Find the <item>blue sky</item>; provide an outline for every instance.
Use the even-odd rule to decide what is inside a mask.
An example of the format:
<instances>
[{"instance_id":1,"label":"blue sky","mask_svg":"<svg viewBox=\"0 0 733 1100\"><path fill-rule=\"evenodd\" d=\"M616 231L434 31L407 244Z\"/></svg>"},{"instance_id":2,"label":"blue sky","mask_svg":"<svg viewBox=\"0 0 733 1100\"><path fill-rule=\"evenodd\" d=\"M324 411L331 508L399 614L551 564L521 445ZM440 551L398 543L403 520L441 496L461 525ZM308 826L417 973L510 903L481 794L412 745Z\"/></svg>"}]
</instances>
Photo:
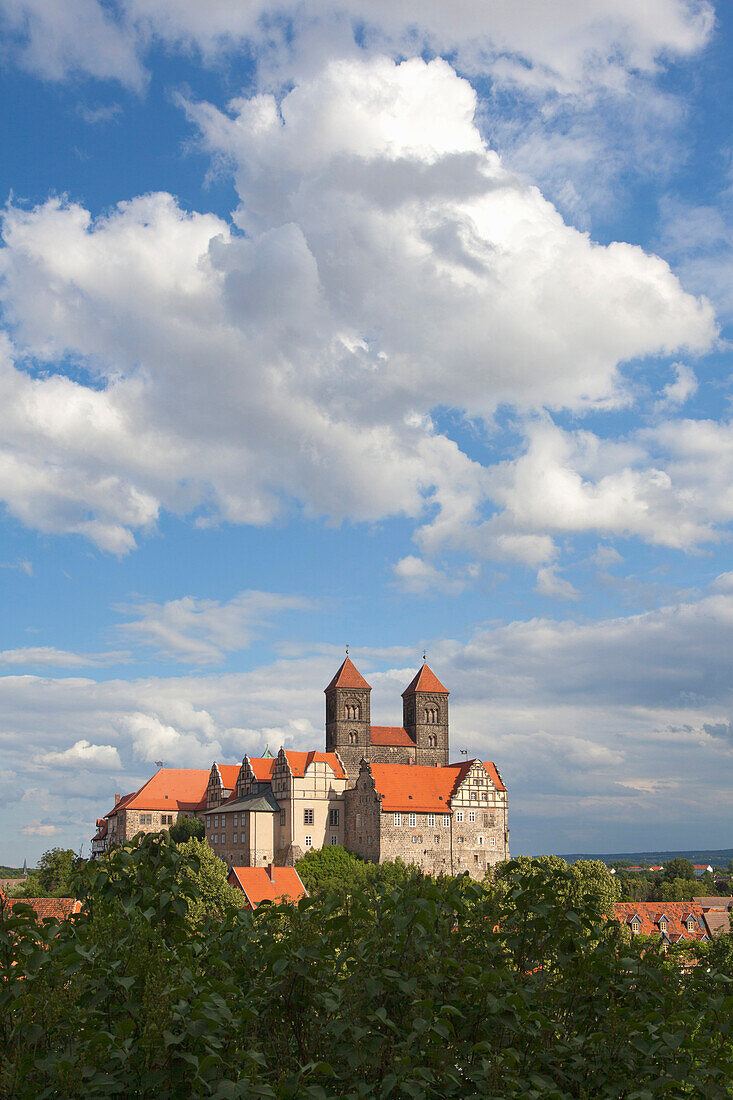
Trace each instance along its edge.
<instances>
[{"instance_id":1,"label":"blue sky","mask_svg":"<svg viewBox=\"0 0 733 1100\"><path fill-rule=\"evenodd\" d=\"M417 4L357 0L199 5L190 0L72 0L55 8L37 0L0 0L4 218L0 251L0 836L0 862L32 861L49 845L87 846L95 818L148 777L156 759L180 767L235 761L264 748L320 746L323 739L323 691L346 645L372 685L374 721L399 722L401 693L427 647L431 665L451 690L453 748L496 760L510 791L514 852L730 846L733 715L731 320L733 313L733 92L730 8L692 0L560 2Z\"/></svg>"}]
</instances>

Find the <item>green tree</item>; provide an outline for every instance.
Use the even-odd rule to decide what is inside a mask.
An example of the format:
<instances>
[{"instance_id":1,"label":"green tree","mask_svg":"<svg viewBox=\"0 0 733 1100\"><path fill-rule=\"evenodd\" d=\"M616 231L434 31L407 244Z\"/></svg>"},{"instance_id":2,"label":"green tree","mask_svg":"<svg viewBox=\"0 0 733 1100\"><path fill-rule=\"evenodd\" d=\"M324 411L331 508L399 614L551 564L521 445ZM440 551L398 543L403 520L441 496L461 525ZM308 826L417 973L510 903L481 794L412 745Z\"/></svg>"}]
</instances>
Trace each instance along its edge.
<instances>
[{"instance_id":1,"label":"green tree","mask_svg":"<svg viewBox=\"0 0 733 1100\"><path fill-rule=\"evenodd\" d=\"M677 857L668 861L664 866L663 876L665 881L672 882L676 879L682 879L695 880L695 875L693 865L689 860L683 857Z\"/></svg>"},{"instance_id":2,"label":"green tree","mask_svg":"<svg viewBox=\"0 0 733 1100\"><path fill-rule=\"evenodd\" d=\"M665 881L661 882L652 900L663 901L691 901L694 896L698 893L698 885L697 881L684 878L676 878L671 882Z\"/></svg>"},{"instance_id":3,"label":"green tree","mask_svg":"<svg viewBox=\"0 0 733 1100\"><path fill-rule=\"evenodd\" d=\"M71 884L73 872L82 861L72 849L53 848L43 853L38 862L36 869L30 872L18 895L22 897L63 897L73 896Z\"/></svg>"},{"instance_id":4,"label":"green tree","mask_svg":"<svg viewBox=\"0 0 733 1100\"><path fill-rule=\"evenodd\" d=\"M180 844L194 838L202 841L205 837L205 827L203 821L199 818L183 816L179 818L168 830L170 838L176 843Z\"/></svg>"},{"instance_id":5,"label":"green tree","mask_svg":"<svg viewBox=\"0 0 733 1100\"><path fill-rule=\"evenodd\" d=\"M320 890L348 893L354 890L364 888L368 877L368 868L363 860L339 845L309 850L296 864L296 869L308 892L313 893Z\"/></svg>"},{"instance_id":6,"label":"green tree","mask_svg":"<svg viewBox=\"0 0 733 1100\"><path fill-rule=\"evenodd\" d=\"M177 845L183 858L177 870L177 880L187 888L188 900L187 904L189 924L198 924L212 915L225 916L242 907L245 900L242 891L231 887L228 882L228 867L206 842L195 837Z\"/></svg>"}]
</instances>

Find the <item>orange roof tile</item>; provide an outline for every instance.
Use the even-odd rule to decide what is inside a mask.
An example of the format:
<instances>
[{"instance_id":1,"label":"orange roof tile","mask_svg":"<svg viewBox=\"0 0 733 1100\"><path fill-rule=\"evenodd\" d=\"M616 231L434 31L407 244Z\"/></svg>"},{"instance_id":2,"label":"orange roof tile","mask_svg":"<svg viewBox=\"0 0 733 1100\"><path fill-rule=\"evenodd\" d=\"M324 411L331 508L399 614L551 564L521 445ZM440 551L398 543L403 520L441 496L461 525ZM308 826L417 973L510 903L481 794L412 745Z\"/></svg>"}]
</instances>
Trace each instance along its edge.
<instances>
[{"instance_id":1,"label":"orange roof tile","mask_svg":"<svg viewBox=\"0 0 733 1100\"><path fill-rule=\"evenodd\" d=\"M403 693L403 697L414 692L426 692L446 694L450 694L438 679L426 663L424 663Z\"/></svg>"},{"instance_id":2,"label":"orange roof tile","mask_svg":"<svg viewBox=\"0 0 733 1100\"><path fill-rule=\"evenodd\" d=\"M371 687L358 671L348 656L347 656L337 671L330 683L324 690L327 692L337 687L364 690L371 690Z\"/></svg>"},{"instance_id":3,"label":"orange roof tile","mask_svg":"<svg viewBox=\"0 0 733 1100\"><path fill-rule=\"evenodd\" d=\"M396 746L410 746L414 747L415 743L403 727L373 726L370 729L370 741L373 745Z\"/></svg>"},{"instance_id":4,"label":"orange roof tile","mask_svg":"<svg viewBox=\"0 0 733 1100\"><path fill-rule=\"evenodd\" d=\"M347 779L346 774L336 753L330 753L314 751L307 752L285 751L285 755L293 775L300 778L304 776L306 769L314 762L325 762L330 766L336 778Z\"/></svg>"},{"instance_id":5,"label":"orange roof tile","mask_svg":"<svg viewBox=\"0 0 733 1100\"><path fill-rule=\"evenodd\" d=\"M4 905L11 909L21 905L28 905L35 911L37 919L41 921L48 919L64 920L81 911L81 902L72 898L18 898L14 899L4 899Z\"/></svg>"},{"instance_id":6,"label":"orange roof tile","mask_svg":"<svg viewBox=\"0 0 733 1100\"><path fill-rule=\"evenodd\" d=\"M498 791L506 791L506 788L502 780L495 763L490 761L482 761L482 762Z\"/></svg>"},{"instance_id":7,"label":"orange roof tile","mask_svg":"<svg viewBox=\"0 0 733 1100\"><path fill-rule=\"evenodd\" d=\"M195 810L205 797L210 771L206 769L172 769L162 768L137 791L121 800L110 814L105 816L110 817L121 809L162 810L176 809L181 810Z\"/></svg>"},{"instance_id":8,"label":"orange roof tile","mask_svg":"<svg viewBox=\"0 0 733 1100\"><path fill-rule=\"evenodd\" d=\"M458 764L453 764L443 767L370 763L370 767L377 793L382 797L382 808L384 812L404 811L427 812L450 812L451 799L475 762L471 760ZM499 775L494 766L483 764L495 784ZM503 783L498 789L504 790Z\"/></svg>"},{"instance_id":9,"label":"orange roof tile","mask_svg":"<svg viewBox=\"0 0 733 1100\"><path fill-rule=\"evenodd\" d=\"M679 939L700 939L707 934L703 911L701 906L693 902L620 902L614 904L614 915L616 920L628 927L635 916L639 919L640 933L646 935L662 935L658 922L666 916L667 922L667 938L675 942ZM695 929L691 932L686 928L686 921L691 914L696 920Z\"/></svg>"},{"instance_id":10,"label":"orange roof tile","mask_svg":"<svg viewBox=\"0 0 733 1100\"><path fill-rule=\"evenodd\" d=\"M273 757L267 757L259 758L247 757L255 777L258 782L271 782L274 767L277 759Z\"/></svg>"},{"instance_id":11,"label":"orange roof tile","mask_svg":"<svg viewBox=\"0 0 733 1100\"><path fill-rule=\"evenodd\" d=\"M236 784L241 765L217 765L224 789L233 790Z\"/></svg>"},{"instance_id":12,"label":"orange roof tile","mask_svg":"<svg viewBox=\"0 0 733 1100\"><path fill-rule=\"evenodd\" d=\"M243 891L252 909L265 900L276 902L296 902L308 894L295 868L287 867L274 867L270 864L265 867L232 867L229 876L229 883Z\"/></svg>"}]
</instances>

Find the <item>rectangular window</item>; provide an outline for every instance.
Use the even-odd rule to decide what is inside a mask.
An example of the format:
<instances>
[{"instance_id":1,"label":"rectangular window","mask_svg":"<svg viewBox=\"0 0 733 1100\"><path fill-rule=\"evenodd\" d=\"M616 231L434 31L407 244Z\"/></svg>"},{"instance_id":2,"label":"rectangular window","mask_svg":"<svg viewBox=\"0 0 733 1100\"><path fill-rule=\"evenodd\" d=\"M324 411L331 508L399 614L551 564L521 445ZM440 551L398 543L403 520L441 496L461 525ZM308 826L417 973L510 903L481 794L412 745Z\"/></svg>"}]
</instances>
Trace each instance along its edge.
<instances>
[{"instance_id":1,"label":"rectangular window","mask_svg":"<svg viewBox=\"0 0 733 1100\"><path fill-rule=\"evenodd\" d=\"M409 826L411 827L415 827L416 825L416 815L413 811L409 815Z\"/></svg>"},{"instance_id":2,"label":"rectangular window","mask_svg":"<svg viewBox=\"0 0 733 1100\"><path fill-rule=\"evenodd\" d=\"M238 835L239 834L235 833L233 835L233 843L235 846L238 842Z\"/></svg>"},{"instance_id":3,"label":"rectangular window","mask_svg":"<svg viewBox=\"0 0 733 1100\"><path fill-rule=\"evenodd\" d=\"M217 814L214 818L214 827L218 829L219 823L218 815Z\"/></svg>"},{"instance_id":4,"label":"rectangular window","mask_svg":"<svg viewBox=\"0 0 733 1100\"><path fill-rule=\"evenodd\" d=\"M484 813L483 817L483 821L484 825L488 825L489 823L489 817L488 813Z\"/></svg>"},{"instance_id":5,"label":"rectangular window","mask_svg":"<svg viewBox=\"0 0 733 1100\"><path fill-rule=\"evenodd\" d=\"M394 812L393 818L393 822L395 826L401 826L402 822L402 816L400 812Z\"/></svg>"},{"instance_id":6,"label":"rectangular window","mask_svg":"<svg viewBox=\"0 0 733 1100\"><path fill-rule=\"evenodd\" d=\"M475 811L469 811L469 823L475 823L476 815Z\"/></svg>"},{"instance_id":7,"label":"rectangular window","mask_svg":"<svg viewBox=\"0 0 733 1100\"><path fill-rule=\"evenodd\" d=\"M331 847L332 846L336 846L338 843L338 839L336 835L331 835L330 840Z\"/></svg>"},{"instance_id":8,"label":"rectangular window","mask_svg":"<svg viewBox=\"0 0 733 1100\"><path fill-rule=\"evenodd\" d=\"M286 812L283 808L280 811L280 825L283 826L286 824Z\"/></svg>"},{"instance_id":9,"label":"rectangular window","mask_svg":"<svg viewBox=\"0 0 733 1100\"><path fill-rule=\"evenodd\" d=\"M356 817L356 826L358 829L361 825L361 814L357 812Z\"/></svg>"},{"instance_id":10,"label":"rectangular window","mask_svg":"<svg viewBox=\"0 0 733 1100\"><path fill-rule=\"evenodd\" d=\"M339 825L339 808L329 810L329 824L331 827L335 827Z\"/></svg>"},{"instance_id":11,"label":"rectangular window","mask_svg":"<svg viewBox=\"0 0 733 1100\"><path fill-rule=\"evenodd\" d=\"M306 834L305 839L305 847L309 849L312 845L312 836Z\"/></svg>"},{"instance_id":12,"label":"rectangular window","mask_svg":"<svg viewBox=\"0 0 733 1100\"><path fill-rule=\"evenodd\" d=\"M487 801L488 796L486 791L482 791L481 797L482 801Z\"/></svg>"},{"instance_id":13,"label":"rectangular window","mask_svg":"<svg viewBox=\"0 0 733 1100\"><path fill-rule=\"evenodd\" d=\"M440 842L440 835L435 835L434 838L434 842L437 844L441 843Z\"/></svg>"},{"instance_id":14,"label":"rectangular window","mask_svg":"<svg viewBox=\"0 0 733 1100\"><path fill-rule=\"evenodd\" d=\"M492 836L490 839L490 847L495 848L496 844L496 838Z\"/></svg>"},{"instance_id":15,"label":"rectangular window","mask_svg":"<svg viewBox=\"0 0 733 1100\"><path fill-rule=\"evenodd\" d=\"M479 836L478 839L478 843L479 845L483 845L484 844L484 840L483 836Z\"/></svg>"},{"instance_id":16,"label":"rectangular window","mask_svg":"<svg viewBox=\"0 0 733 1100\"><path fill-rule=\"evenodd\" d=\"M455 817L456 815L456 821L459 822L463 822L464 818L463 811L457 811Z\"/></svg>"},{"instance_id":17,"label":"rectangular window","mask_svg":"<svg viewBox=\"0 0 733 1100\"><path fill-rule=\"evenodd\" d=\"M429 815L428 813L428 826L430 827L434 827L435 823L435 815L434 813L430 813Z\"/></svg>"},{"instance_id":18,"label":"rectangular window","mask_svg":"<svg viewBox=\"0 0 733 1100\"><path fill-rule=\"evenodd\" d=\"M479 858L478 854L474 854L474 862L477 863L479 862Z\"/></svg>"},{"instance_id":19,"label":"rectangular window","mask_svg":"<svg viewBox=\"0 0 733 1100\"><path fill-rule=\"evenodd\" d=\"M233 816L233 826L236 827L238 826L238 814L235 813Z\"/></svg>"},{"instance_id":20,"label":"rectangular window","mask_svg":"<svg viewBox=\"0 0 733 1100\"><path fill-rule=\"evenodd\" d=\"M304 825L314 825L314 810L311 808L305 808L304 811Z\"/></svg>"},{"instance_id":21,"label":"rectangular window","mask_svg":"<svg viewBox=\"0 0 733 1100\"><path fill-rule=\"evenodd\" d=\"M218 842L218 835L215 834L212 839L214 844L216 845Z\"/></svg>"},{"instance_id":22,"label":"rectangular window","mask_svg":"<svg viewBox=\"0 0 733 1100\"><path fill-rule=\"evenodd\" d=\"M445 827L449 827L450 825L450 814L444 814L443 817L443 826Z\"/></svg>"},{"instance_id":23,"label":"rectangular window","mask_svg":"<svg viewBox=\"0 0 733 1100\"><path fill-rule=\"evenodd\" d=\"M457 841L459 844L463 844L464 842L464 837L459 835L457 839Z\"/></svg>"},{"instance_id":24,"label":"rectangular window","mask_svg":"<svg viewBox=\"0 0 733 1100\"><path fill-rule=\"evenodd\" d=\"M210 814L206 818L206 827L210 829L211 827L212 819Z\"/></svg>"},{"instance_id":25,"label":"rectangular window","mask_svg":"<svg viewBox=\"0 0 733 1100\"><path fill-rule=\"evenodd\" d=\"M416 844L418 841L418 839L417 835L413 835L411 839L413 844Z\"/></svg>"}]
</instances>

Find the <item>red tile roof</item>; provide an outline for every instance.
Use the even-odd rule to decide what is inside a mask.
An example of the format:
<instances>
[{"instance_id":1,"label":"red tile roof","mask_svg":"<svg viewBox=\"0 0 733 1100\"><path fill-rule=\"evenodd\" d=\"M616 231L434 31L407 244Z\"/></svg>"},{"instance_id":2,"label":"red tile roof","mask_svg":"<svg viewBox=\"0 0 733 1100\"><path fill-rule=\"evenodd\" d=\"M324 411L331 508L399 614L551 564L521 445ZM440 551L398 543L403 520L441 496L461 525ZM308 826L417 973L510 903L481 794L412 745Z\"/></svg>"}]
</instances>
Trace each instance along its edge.
<instances>
[{"instance_id":1,"label":"red tile roof","mask_svg":"<svg viewBox=\"0 0 733 1100\"><path fill-rule=\"evenodd\" d=\"M415 743L406 730L402 727L376 726L370 726L370 741L372 745L395 746L410 746L414 747Z\"/></svg>"},{"instance_id":2,"label":"red tile roof","mask_svg":"<svg viewBox=\"0 0 733 1100\"><path fill-rule=\"evenodd\" d=\"M614 916L618 922L630 928L633 917L637 917L640 924L640 934L649 935L662 935L658 922L666 916L667 922L667 936L673 943L680 939L695 940L703 938L707 933L702 907L694 902L620 902L614 904ZM694 932L687 931L686 922L691 914L696 920Z\"/></svg>"},{"instance_id":3,"label":"red tile roof","mask_svg":"<svg viewBox=\"0 0 733 1100\"><path fill-rule=\"evenodd\" d=\"M339 668L328 686L324 690L327 692L337 687L364 690L371 690L371 687L358 671L348 656L347 656Z\"/></svg>"},{"instance_id":4,"label":"red tile roof","mask_svg":"<svg viewBox=\"0 0 733 1100\"><path fill-rule=\"evenodd\" d=\"M504 785L495 763L490 761L482 761L482 762L498 791L506 791L506 787Z\"/></svg>"},{"instance_id":5,"label":"red tile roof","mask_svg":"<svg viewBox=\"0 0 733 1100\"><path fill-rule=\"evenodd\" d=\"M295 868L287 867L274 867L270 864L265 867L231 867L228 882L243 891L252 909L265 900L276 902L296 902L308 894Z\"/></svg>"},{"instance_id":6,"label":"red tile roof","mask_svg":"<svg viewBox=\"0 0 733 1100\"><path fill-rule=\"evenodd\" d=\"M195 810L205 797L210 771L203 769L172 769L162 768L137 791L124 797L107 816L109 818L122 809L157 810Z\"/></svg>"},{"instance_id":7,"label":"red tile roof","mask_svg":"<svg viewBox=\"0 0 733 1100\"><path fill-rule=\"evenodd\" d=\"M450 812L451 798L475 761L441 767L370 763L370 767L377 793L382 799L381 809L385 812L403 811L428 812ZM492 782L498 774L494 765L487 767Z\"/></svg>"},{"instance_id":8,"label":"red tile roof","mask_svg":"<svg viewBox=\"0 0 733 1100\"><path fill-rule=\"evenodd\" d=\"M272 757L259 758L247 757L248 761L254 774L255 778L258 782L269 782L271 781L276 759Z\"/></svg>"},{"instance_id":9,"label":"red tile roof","mask_svg":"<svg viewBox=\"0 0 733 1100\"><path fill-rule=\"evenodd\" d=\"M81 911L81 902L71 898L2 898L2 904L9 909L13 909L17 906L24 905L29 905L35 912L39 922L48 919L64 920Z\"/></svg>"},{"instance_id":10,"label":"red tile roof","mask_svg":"<svg viewBox=\"0 0 733 1100\"><path fill-rule=\"evenodd\" d=\"M403 693L403 697L414 692L426 692L446 694L450 694L425 662Z\"/></svg>"},{"instance_id":11,"label":"red tile roof","mask_svg":"<svg viewBox=\"0 0 733 1100\"><path fill-rule=\"evenodd\" d=\"M314 762L324 762L330 766L336 778L347 779L346 774L336 753L330 753L314 751L307 752L285 751L286 758L293 776L300 778L304 776L306 769Z\"/></svg>"},{"instance_id":12,"label":"red tile roof","mask_svg":"<svg viewBox=\"0 0 733 1100\"><path fill-rule=\"evenodd\" d=\"M221 777L223 789L234 790L241 765L217 765L218 770Z\"/></svg>"}]
</instances>

